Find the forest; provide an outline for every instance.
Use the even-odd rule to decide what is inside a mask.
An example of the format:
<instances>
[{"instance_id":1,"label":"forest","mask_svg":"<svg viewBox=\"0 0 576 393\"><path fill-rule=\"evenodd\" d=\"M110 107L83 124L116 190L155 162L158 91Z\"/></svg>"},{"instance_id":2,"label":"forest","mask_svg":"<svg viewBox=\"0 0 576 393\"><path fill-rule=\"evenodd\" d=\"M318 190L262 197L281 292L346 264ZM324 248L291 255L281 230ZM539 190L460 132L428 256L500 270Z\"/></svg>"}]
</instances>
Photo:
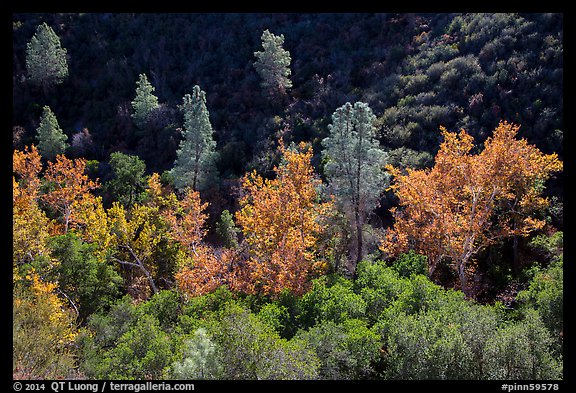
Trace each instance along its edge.
<instances>
[{"instance_id":1,"label":"forest","mask_svg":"<svg viewBox=\"0 0 576 393\"><path fill-rule=\"evenodd\" d=\"M553 13L13 13L12 18L12 163L13 167L12 272L12 377L16 380L503 380L562 381L564 377L563 264L563 14Z\"/></svg>"}]
</instances>

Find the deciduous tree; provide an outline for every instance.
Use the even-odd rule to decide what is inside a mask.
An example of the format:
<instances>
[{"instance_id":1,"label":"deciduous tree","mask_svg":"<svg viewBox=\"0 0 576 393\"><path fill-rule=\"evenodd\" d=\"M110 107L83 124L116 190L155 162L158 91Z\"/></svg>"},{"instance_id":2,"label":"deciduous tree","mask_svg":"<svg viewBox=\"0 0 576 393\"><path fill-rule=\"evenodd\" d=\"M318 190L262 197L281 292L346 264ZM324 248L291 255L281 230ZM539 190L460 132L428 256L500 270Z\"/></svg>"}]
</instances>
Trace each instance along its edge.
<instances>
[{"instance_id":1,"label":"deciduous tree","mask_svg":"<svg viewBox=\"0 0 576 393\"><path fill-rule=\"evenodd\" d=\"M393 254L410 249L427 256L430 276L443 258L449 259L458 273L462 290L467 294L467 270L470 258L495 240L515 236L524 236L534 230L542 228L544 221L536 217L536 213L547 206L548 200L541 195L545 182L553 173L562 170L562 164L555 154L546 155L523 139L515 139L519 126L502 121L491 136L486 140L483 151L478 154L471 154L474 139L463 130L458 134L442 129L444 140L437 155L434 167L428 170L410 170L404 175L399 168L388 167L395 178L392 188L400 199L400 210L393 209L395 220L394 226L387 234L380 249Z\"/></svg>"},{"instance_id":2,"label":"deciduous tree","mask_svg":"<svg viewBox=\"0 0 576 393\"><path fill-rule=\"evenodd\" d=\"M63 379L70 376L74 366L73 344L76 334L75 318L56 293L57 285L43 279L32 269L26 276L19 279L14 285L13 308L13 342L13 378L18 379Z\"/></svg>"},{"instance_id":3,"label":"deciduous tree","mask_svg":"<svg viewBox=\"0 0 576 393\"><path fill-rule=\"evenodd\" d=\"M133 277L144 276L154 294L159 292L154 277L155 264L152 258L155 248L166 234L158 212L158 207L135 204L130 211L126 211L120 203L114 202L112 206L108 211L108 223L112 236L111 245L113 253L112 259L124 266L135 268Z\"/></svg>"},{"instance_id":4,"label":"deciduous tree","mask_svg":"<svg viewBox=\"0 0 576 393\"><path fill-rule=\"evenodd\" d=\"M243 182L244 197L239 201L242 209L236 213L236 220L241 227L246 241L249 246L250 257L246 267L249 273L248 292L267 294L276 294L287 288L297 294L305 292L316 267L316 251L318 235L323 229L322 218L332 205L330 202L320 204L318 187L322 183L315 175L311 164L312 152L311 148L302 142L297 149L288 149L280 142L280 150L283 160L280 166L275 168L276 178L272 180L264 179L254 172L245 176Z\"/></svg>"},{"instance_id":5,"label":"deciduous tree","mask_svg":"<svg viewBox=\"0 0 576 393\"><path fill-rule=\"evenodd\" d=\"M36 148L33 144L30 148L26 147L24 151L15 150L13 154L13 224L12 228L13 262L16 265L26 262L30 262L40 255L47 255L46 241L49 236L49 220L38 204L41 180L40 175L42 168L41 158Z\"/></svg>"},{"instance_id":6,"label":"deciduous tree","mask_svg":"<svg viewBox=\"0 0 576 393\"><path fill-rule=\"evenodd\" d=\"M42 196L42 200L48 205L60 213L64 224L63 233L68 231L70 224L74 224L78 218L75 215L77 206L76 202L88 196L91 190L95 189L100 185L96 182L89 179L85 172L86 161L82 158L71 160L62 155L58 155L55 162L49 162L45 173L44 180L50 184L51 190Z\"/></svg>"}]
</instances>

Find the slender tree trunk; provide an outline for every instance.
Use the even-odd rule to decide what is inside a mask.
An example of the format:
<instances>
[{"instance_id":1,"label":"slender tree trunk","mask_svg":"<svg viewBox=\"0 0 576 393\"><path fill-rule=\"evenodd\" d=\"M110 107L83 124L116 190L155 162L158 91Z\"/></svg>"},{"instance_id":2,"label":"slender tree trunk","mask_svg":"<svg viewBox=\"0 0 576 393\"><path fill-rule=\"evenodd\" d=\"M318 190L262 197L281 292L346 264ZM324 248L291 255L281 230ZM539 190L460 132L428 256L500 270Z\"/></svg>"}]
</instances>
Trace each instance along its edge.
<instances>
[{"instance_id":1,"label":"slender tree trunk","mask_svg":"<svg viewBox=\"0 0 576 393\"><path fill-rule=\"evenodd\" d=\"M466 297L467 298L469 298L468 283L466 275L466 267L467 261L460 261L458 268L458 270L461 286L462 291Z\"/></svg>"},{"instance_id":2,"label":"slender tree trunk","mask_svg":"<svg viewBox=\"0 0 576 393\"><path fill-rule=\"evenodd\" d=\"M357 277L357 265L361 262L363 255L362 256L363 244L363 240L362 225L359 208L357 205L355 208L355 219L357 235L357 248L356 263L354 267L353 277L354 281Z\"/></svg>"}]
</instances>

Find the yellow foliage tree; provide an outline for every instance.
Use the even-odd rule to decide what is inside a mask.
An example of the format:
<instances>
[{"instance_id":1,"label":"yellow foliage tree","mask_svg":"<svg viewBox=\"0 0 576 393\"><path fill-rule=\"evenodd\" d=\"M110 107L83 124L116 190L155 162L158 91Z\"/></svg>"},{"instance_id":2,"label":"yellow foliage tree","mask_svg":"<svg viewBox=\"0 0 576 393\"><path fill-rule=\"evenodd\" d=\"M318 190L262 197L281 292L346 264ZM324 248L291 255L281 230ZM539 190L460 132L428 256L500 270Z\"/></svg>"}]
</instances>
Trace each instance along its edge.
<instances>
[{"instance_id":1,"label":"yellow foliage tree","mask_svg":"<svg viewBox=\"0 0 576 393\"><path fill-rule=\"evenodd\" d=\"M111 233L110 246L114 253L111 259L125 266L129 266L134 268L145 277L153 292L157 294L158 288L153 278L155 266L151 258L157 245L165 232L159 217L158 207L135 204L128 213L119 202L114 202L112 206L107 212L108 220L107 224Z\"/></svg>"},{"instance_id":2,"label":"yellow foliage tree","mask_svg":"<svg viewBox=\"0 0 576 393\"><path fill-rule=\"evenodd\" d=\"M26 147L24 151L15 150L13 154L13 203L13 262L16 266L26 261L30 262L38 256L47 254L46 241L49 235L48 229L50 221L38 205L40 182L39 175L42 169L41 158L36 148L33 144L30 148Z\"/></svg>"},{"instance_id":3,"label":"yellow foliage tree","mask_svg":"<svg viewBox=\"0 0 576 393\"><path fill-rule=\"evenodd\" d=\"M430 276L434 272L440 261L445 258L449 259L458 273L462 290L467 293L467 270L470 258L488 245L499 239L516 236L524 236L544 225L544 221L536 218L534 214L548 205L548 200L541 196L545 181L555 172L563 170L556 154L546 155L523 139L516 139L519 126L502 121L491 136L486 140L483 151L476 155L470 154L474 139L463 130L457 134L441 128L444 140L437 155L434 167L430 169L416 170L407 169L405 175L400 169L389 166L388 169L395 179L391 187L400 199L400 210L393 209L395 223L381 244L381 250L392 255L411 249L427 256Z\"/></svg>"},{"instance_id":4,"label":"yellow foliage tree","mask_svg":"<svg viewBox=\"0 0 576 393\"><path fill-rule=\"evenodd\" d=\"M74 315L66 308L64 302L56 295L57 284L45 281L32 269L25 277L15 278L13 302L13 378L18 379L63 379L70 376L74 366L73 344L77 333L77 328Z\"/></svg>"}]
</instances>

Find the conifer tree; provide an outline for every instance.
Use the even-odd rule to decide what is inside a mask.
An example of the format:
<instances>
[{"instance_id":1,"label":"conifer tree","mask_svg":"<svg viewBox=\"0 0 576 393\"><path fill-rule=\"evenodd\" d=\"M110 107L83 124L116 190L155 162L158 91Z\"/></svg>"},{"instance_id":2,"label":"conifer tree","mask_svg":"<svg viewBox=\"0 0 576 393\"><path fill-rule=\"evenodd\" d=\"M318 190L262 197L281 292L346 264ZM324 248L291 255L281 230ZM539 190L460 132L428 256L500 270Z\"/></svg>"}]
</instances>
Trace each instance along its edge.
<instances>
[{"instance_id":1,"label":"conifer tree","mask_svg":"<svg viewBox=\"0 0 576 393\"><path fill-rule=\"evenodd\" d=\"M60 83L68 76L68 67L66 58L67 50L61 47L60 39L49 25L45 23L39 25L35 34L27 45L26 56L26 67L31 83L45 87Z\"/></svg>"},{"instance_id":2,"label":"conifer tree","mask_svg":"<svg viewBox=\"0 0 576 393\"><path fill-rule=\"evenodd\" d=\"M136 91L136 97L132 102L132 106L134 110L133 117L136 125L140 128L144 127L151 113L159 107L158 98L153 94L154 88L149 82L145 74L140 74L139 79L136 83L137 86Z\"/></svg>"},{"instance_id":3,"label":"conifer tree","mask_svg":"<svg viewBox=\"0 0 576 393\"><path fill-rule=\"evenodd\" d=\"M67 137L63 132L59 125L56 117L48 105L43 107L43 114L41 118L40 123L37 129L38 149L42 157L48 160L52 160L56 155L64 153L65 149L69 146L66 142Z\"/></svg>"},{"instance_id":4,"label":"conifer tree","mask_svg":"<svg viewBox=\"0 0 576 393\"><path fill-rule=\"evenodd\" d=\"M339 206L347 215L356 235L356 263L360 262L363 256L363 236L362 229L368 214L376 207L381 193L388 185L388 176L384 168L387 162L388 155L379 146L374 125L375 116L369 106L362 102L356 102L353 106L349 102L337 109L332 116L332 123L329 127L329 136L322 141L324 149L321 153L326 164L324 169L332 191L335 196Z\"/></svg>"},{"instance_id":5,"label":"conifer tree","mask_svg":"<svg viewBox=\"0 0 576 393\"><path fill-rule=\"evenodd\" d=\"M267 90L270 94L285 94L287 88L292 87L292 83L289 78L291 74L290 65L291 59L289 51L285 50L282 46L284 42L284 34L277 36L266 29L261 36L263 51L253 53L257 59L254 65L256 70L262 79L261 86Z\"/></svg>"},{"instance_id":6,"label":"conifer tree","mask_svg":"<svg viewBox=\"0 0 576 393\"><path fill-rule=\"evenodd\" d=\"M180 143L174 166L171 172L174 178L174 185L181 190L189 186L196 191L203 190L213 182L218 173L215 164L218 155L215 151L216 143L213 138L213 132L206 104L205 92L196 85L193 89L192 95L186 94L183 98L183 103L180 107L184 114L183 138Z\"/></svg>"}]
</instances>

